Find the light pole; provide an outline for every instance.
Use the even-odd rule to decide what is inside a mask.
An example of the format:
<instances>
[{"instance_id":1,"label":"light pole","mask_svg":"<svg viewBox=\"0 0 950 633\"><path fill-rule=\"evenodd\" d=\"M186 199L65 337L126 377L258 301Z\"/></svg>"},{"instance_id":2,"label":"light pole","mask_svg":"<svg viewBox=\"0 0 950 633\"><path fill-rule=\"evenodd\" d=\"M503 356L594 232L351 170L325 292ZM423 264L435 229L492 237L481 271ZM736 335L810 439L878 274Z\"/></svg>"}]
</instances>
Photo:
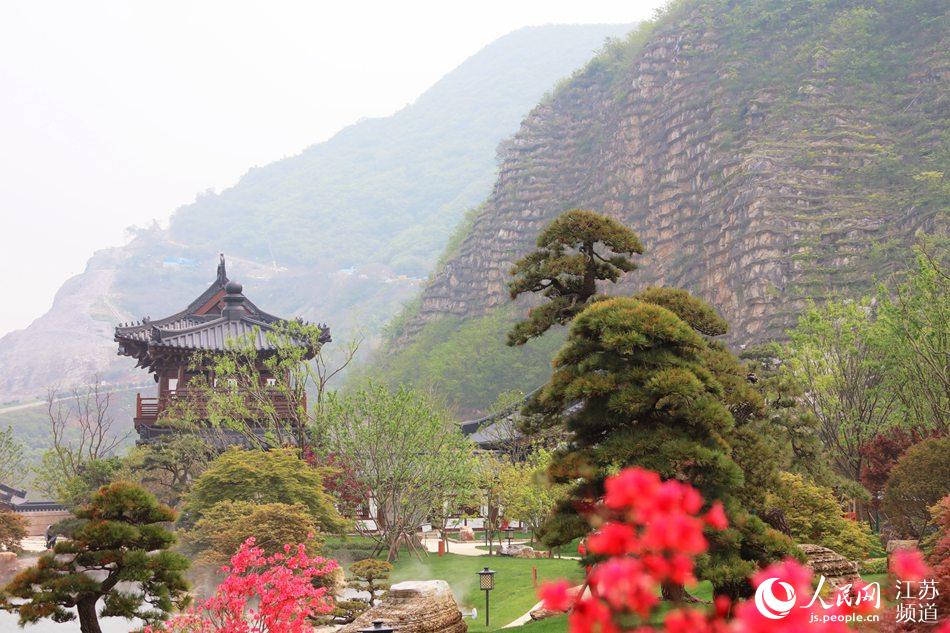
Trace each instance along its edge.
<instances>
[{"instance_id":1,"label":"light pole","mask_svg":"<svg viewBox=\"0 0 950 633\"><path fill-rule=\"evenodd\" d=\"M482 571L476 572L479 576L479 588L485 592L486 599L485 620L486 627L489 626L489 597L490 593L494 588L494 576L496 572L492 570L488 567L484 567Z\"/></svg>"}]
</instances>

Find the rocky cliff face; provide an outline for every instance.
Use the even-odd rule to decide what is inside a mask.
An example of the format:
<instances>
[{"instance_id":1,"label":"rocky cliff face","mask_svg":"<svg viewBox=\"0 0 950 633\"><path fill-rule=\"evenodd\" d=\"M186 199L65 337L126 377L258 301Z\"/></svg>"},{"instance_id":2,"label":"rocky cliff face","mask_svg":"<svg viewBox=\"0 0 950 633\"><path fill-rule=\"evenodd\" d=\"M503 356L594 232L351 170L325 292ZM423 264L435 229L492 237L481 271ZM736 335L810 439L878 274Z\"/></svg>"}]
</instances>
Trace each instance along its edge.
<instances>
[{"instance_id":1,"label":"rocky cliff face","mask_svg":"<svg viewBox=\"0 0 950 633\"><path fill-rule=\"evenodd\" d=\"M338 340L356 332L371 337L419 287L464 212L489 194L496 170L496 145L515 131L522 118L555 83L591 59L606 38L624 35L631 25L554 25L522 29L492 43L442 79L412 104L390 117L360 121L326 142L309 147L300 154L250 171L233 187L217 194L205 194L175 213L168 228L143 229L129 245L96 253L84 273L64 283L50 312L25 329L0 338L0 403L42 395L48 385L82 383L98 371L111 384L148 379L116 356L111 329L118 322L171 313L183 307L213 280L218 251L227 253L230 276L241 281L254 301L271 312L329 323Z\"/></svg>"},{"instance_id":2,"label":"rocky cliff face","mask_svg":"<svg viewBox=\"0 0 950 633\"><path fill-rule=\"evenodd\" d=\"M479 316L508 301L506 286L510 263L530 250L540 229L566 208L583 207L613 215L638 232L647 248L639 269L608 292L622 293L650 283L687 288L716 305L732 324L732 342L748 342L781 336L807 298L862 291L900 264L917 232L947 229L947 125L950 64L946 3L933 2L886 3L854 1L826 3L721 1L678 3L664 18L604 53L530 114L505 148L503 165L492 193L458 252L426 287L418 313L406 329L407 339L440 316Z\"/></svg>"}]
</instances>

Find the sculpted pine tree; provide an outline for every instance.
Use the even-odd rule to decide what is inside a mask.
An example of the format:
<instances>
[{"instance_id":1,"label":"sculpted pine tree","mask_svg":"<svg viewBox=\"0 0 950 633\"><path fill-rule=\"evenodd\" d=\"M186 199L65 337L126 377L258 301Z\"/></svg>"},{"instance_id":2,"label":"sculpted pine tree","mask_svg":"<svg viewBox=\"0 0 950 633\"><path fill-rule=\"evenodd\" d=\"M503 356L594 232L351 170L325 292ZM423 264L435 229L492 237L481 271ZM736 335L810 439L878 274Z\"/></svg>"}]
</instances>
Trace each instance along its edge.
<instances>
[{"instance_id":1,"label":"sculpted pine tree","mask_svg":"<svg viewBox=\"0 0 950 633\"><path fill-rule=\"evenodd\" d=\"M746 474L735 459L737 430L754 418L762 404L754 390L745 386L740 366L723 347L711 344L699 333L724 334L727 325L709 306L681 291L650 288L636 297L612 298L595 302L575 317L566 344L554 361L555 371L534 404L553 421L578 402L583 404L568 416L569 444L556 454L550 472L561 481L577 481L571 496L544 531L544 535L571 536L569 527L580 525L576 513L604 494L603 482L610 473L631 465L658 471L663 477L687 481L700 490L706 499L722 501L731 527L710 536L710 553L700 561L699 574L713 582L716 592L738 597L748 591L747 577L761 563L788 555L791 545L788 539L768 527L745 508ZM665 593L672 598L683 598L682 587L665 587ZM750 472L753 481L769 474Z\"/></svg>"},{"instance_id":2,"label":"sculpted pine tree","mask_svg":"<svg viewBox=\"0 0 950 633\"><path fill-rule=\"evenodd\" d=\"M188 602L187 585L182 573L188 568L188 559L169 550L176 538L161 524L175 520L174 512L139 486L123 481L100 488L89 504L77 509L78 524L67 539L57 543L53 552L43 555L36 565L19 573L4 589L0 606L18 614L21 626L47 617L59 623L75 619L73 608L77 611L82 633L101 633L98 617L115 616L155 623L163 621L174 608L180 608ZM103 604L97 615L97 605L101 599Z\"/></svg>"},{"instance_id":3,"label":"sculpted pine tree","mask_svg":"<svg viewBox=\"0 0 950 633\"><path fill-rule=\"evenodd\" d=\"M622 274L634 270L636 265L629 257L643 252L643 246L634 232L615 220L586 210L575 209L562 214L544 229L537 239L537 250L517 261L510 272L515 278L509 285L510 297L514 299L526 292L539 292L550 301L529 310L528 319L515 325L508 336L508 345L522 345L532 338L539 337L554 325L568 323L597 296L597 281L616 282Z\"/></svg>"}]
</instances>

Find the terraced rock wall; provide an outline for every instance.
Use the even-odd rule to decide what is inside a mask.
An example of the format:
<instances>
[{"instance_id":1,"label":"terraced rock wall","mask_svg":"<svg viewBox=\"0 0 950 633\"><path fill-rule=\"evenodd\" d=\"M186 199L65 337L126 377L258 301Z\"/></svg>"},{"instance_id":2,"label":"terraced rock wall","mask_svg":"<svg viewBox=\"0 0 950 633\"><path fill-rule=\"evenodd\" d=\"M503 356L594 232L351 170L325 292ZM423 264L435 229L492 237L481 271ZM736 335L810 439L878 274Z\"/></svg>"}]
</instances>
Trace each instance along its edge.
<instances>
[{"instance_id":1,"label":"terraced rock wall","mask_svg":"<svg viewBox=\"0 0 950 633\"><path fill-rule=\"evenodd\" d=\"M946 6L935 2L885 3L724 2L683 2L656 25L606 52L532 112L514 138L502 145L503 163L494 189L457 253L427 285L417 314L403 332L407 341L427 323L444 316L477 317L508 301L506 290L510 263L530 250L540 229L562 211L579 206L610 214L638 231L647 249L640 269L606 291L621 294L650 283L688 288L717 306L732 324L731 340L743 343L782 336L807 298L865 291L904 263L917 233L947 230L947 125L950 66Z\"/></svg>"}]
</instances>

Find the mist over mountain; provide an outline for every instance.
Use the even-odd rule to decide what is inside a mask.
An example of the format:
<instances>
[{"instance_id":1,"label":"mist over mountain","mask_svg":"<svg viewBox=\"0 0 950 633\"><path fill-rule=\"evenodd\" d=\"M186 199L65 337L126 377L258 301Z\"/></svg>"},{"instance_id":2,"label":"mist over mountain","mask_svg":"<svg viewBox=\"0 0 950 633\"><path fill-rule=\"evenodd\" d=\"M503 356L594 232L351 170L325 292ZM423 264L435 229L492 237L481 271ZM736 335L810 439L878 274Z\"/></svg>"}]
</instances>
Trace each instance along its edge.
<instances>
[{"instance_id":1,"label":"mist over mountain","mask_svg":"<svg viewBox=\"0 0 950 633\"><path fill-rule=\"evenodd\" d=\"M250 171L234 186L219 193L206 193L174 213L167 229L155 226L138 230L128 245L97 252L89 261L85 272L63 283L50 310L24 329L0 338L0 402L36 397L49 385L83 382L97 372L114 385L147 379L143 373L132 371L130 361L116 357L111 329L117 322L164 315L182 308L213 280L218 252L226 252L229 276L243 282L247 295L270 312L328 323L339 341L359 332L372 337L429 274L451 233L466 212L488 196L497 171L496 146L515 131L523 116L561 79L589 60L608 38L624 35L631 25L554 25L521 29L486 46L403 109L389 117L361 121L297 155Z\"/></svg>"}]
</instances>

